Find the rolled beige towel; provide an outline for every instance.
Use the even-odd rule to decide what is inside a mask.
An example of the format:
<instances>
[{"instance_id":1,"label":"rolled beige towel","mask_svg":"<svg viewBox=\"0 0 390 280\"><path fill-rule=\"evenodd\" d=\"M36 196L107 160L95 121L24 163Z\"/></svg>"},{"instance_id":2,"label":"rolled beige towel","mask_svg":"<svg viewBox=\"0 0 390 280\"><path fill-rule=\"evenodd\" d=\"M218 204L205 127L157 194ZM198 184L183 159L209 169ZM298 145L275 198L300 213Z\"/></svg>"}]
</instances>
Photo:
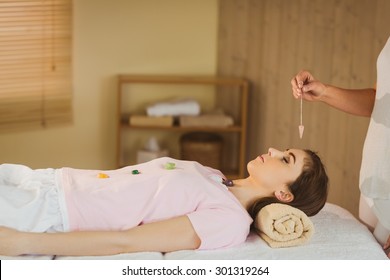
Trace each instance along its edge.
<instances>
[{"instance_id":1,"label":"rolled beige towel","mask_svg":"<svg viewBox=\"0 0 390 280\"><path fill-rule=\"evenodd\" d=\"M301 245L308 241L312 236L314 232L314 225L307 215L303 211L288 205L277 203L273 203L262 208L258 214L255 221L256 225L256 228L260 230L259 233L260 237L264 239L272 248L278 248L296 246Z\"/></svg>"}]
</instances>

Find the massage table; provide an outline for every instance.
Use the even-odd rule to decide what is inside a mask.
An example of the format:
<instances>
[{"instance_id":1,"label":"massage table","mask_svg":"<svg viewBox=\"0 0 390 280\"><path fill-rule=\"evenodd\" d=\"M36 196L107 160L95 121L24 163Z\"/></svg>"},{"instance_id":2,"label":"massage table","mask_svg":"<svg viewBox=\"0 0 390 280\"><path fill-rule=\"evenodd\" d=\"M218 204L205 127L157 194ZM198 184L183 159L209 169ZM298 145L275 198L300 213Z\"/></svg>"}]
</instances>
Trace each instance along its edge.
<instances>
[{"instance_id":1,"label":"massage table","mask_svg":"<svg viewBox=\"0 0 390 280\"><path fill-rule=\"evenodd\" d=\"M327 202L323 209L316 215L310 218L313 223L315 231L309 240L302 245L282 248L272 248L260 237L255 233L251 233L244 244L231 248L212 250L185 250L162 254L158 252L151 252L133 253L94 257L90 256L33 256L29 255L25 256L13 257L0 256L0 259L40 259L61 260L203 260L298 260L388 260L385 253L370 231L349 212L345 209L337 205Z\"/></svg>"}]
</instances>

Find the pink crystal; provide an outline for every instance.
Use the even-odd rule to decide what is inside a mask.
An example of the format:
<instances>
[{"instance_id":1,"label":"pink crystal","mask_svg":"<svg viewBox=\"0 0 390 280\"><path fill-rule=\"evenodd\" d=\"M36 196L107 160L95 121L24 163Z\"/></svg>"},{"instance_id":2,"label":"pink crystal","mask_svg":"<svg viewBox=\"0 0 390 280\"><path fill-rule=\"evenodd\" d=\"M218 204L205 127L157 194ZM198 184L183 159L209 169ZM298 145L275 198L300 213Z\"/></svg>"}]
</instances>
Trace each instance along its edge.
<instances>
[{"instance_id":1,"label":"pink crystal","mask_svg":"<svg viewBox=\"0 0 390 280\"><path fill-rule=\"evenodd\" d=\"M300 139L302 139L304 130L304 126L303 125L299 125L299 133Z\"/></svg>"}]
</instances>

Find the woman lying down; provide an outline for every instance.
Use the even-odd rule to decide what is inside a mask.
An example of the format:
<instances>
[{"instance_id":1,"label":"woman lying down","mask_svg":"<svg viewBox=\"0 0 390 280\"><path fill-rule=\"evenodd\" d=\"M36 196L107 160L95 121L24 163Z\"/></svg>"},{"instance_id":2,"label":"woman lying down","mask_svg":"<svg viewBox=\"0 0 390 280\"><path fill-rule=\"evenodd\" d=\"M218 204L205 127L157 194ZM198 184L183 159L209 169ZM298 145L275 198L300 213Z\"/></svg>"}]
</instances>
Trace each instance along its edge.
<instances>
[{"instance_id":1,"label":"woman lying down","mask_svg":"<svg viewBox=\"0 0 390 280\"><path fill-rule=\"evenodd\" d=\"M287 204L302 210L308 216L316 215L324 205L327 197L328 178L324 167L316 153L308 150L292 149L281 151L270 148L268 153L259 156L247 164L248 177L232 181L226 179L221 172L192 161L185 161L164 157L149 162L108 171L86 170L68 168L54 169L38 169L34 170L22 165L0 164L0 255L42 254L51 255L110 255L114 254L147 251L167 252L188 249L214 249L235 246L245 241L258 212L266 205L277 202Z\"/></svg>"}]
</instances>

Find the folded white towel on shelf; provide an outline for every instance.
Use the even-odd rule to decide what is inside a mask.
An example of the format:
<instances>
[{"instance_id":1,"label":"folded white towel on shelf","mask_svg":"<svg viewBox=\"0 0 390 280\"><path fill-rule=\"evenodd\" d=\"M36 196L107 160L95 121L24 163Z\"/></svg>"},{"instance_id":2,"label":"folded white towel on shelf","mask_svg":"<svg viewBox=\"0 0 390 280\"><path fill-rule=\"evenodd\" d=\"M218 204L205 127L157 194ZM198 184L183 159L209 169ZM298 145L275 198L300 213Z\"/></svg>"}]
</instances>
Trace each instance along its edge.
<instances>
[{"instance_id":1,"label":"folded white towel on shelf","mask_svg":"<svg viewBox=\"0 0 390 280\"><path fill-rule=\"evenodd\" d=\"M159 102L149 106L146 109L148 116L173 116L188 115L195 116L199 115L201 111L200 104L196 100L188 99L183 100L176 100L164 102Z\"/></svg>"}]
</instances>

